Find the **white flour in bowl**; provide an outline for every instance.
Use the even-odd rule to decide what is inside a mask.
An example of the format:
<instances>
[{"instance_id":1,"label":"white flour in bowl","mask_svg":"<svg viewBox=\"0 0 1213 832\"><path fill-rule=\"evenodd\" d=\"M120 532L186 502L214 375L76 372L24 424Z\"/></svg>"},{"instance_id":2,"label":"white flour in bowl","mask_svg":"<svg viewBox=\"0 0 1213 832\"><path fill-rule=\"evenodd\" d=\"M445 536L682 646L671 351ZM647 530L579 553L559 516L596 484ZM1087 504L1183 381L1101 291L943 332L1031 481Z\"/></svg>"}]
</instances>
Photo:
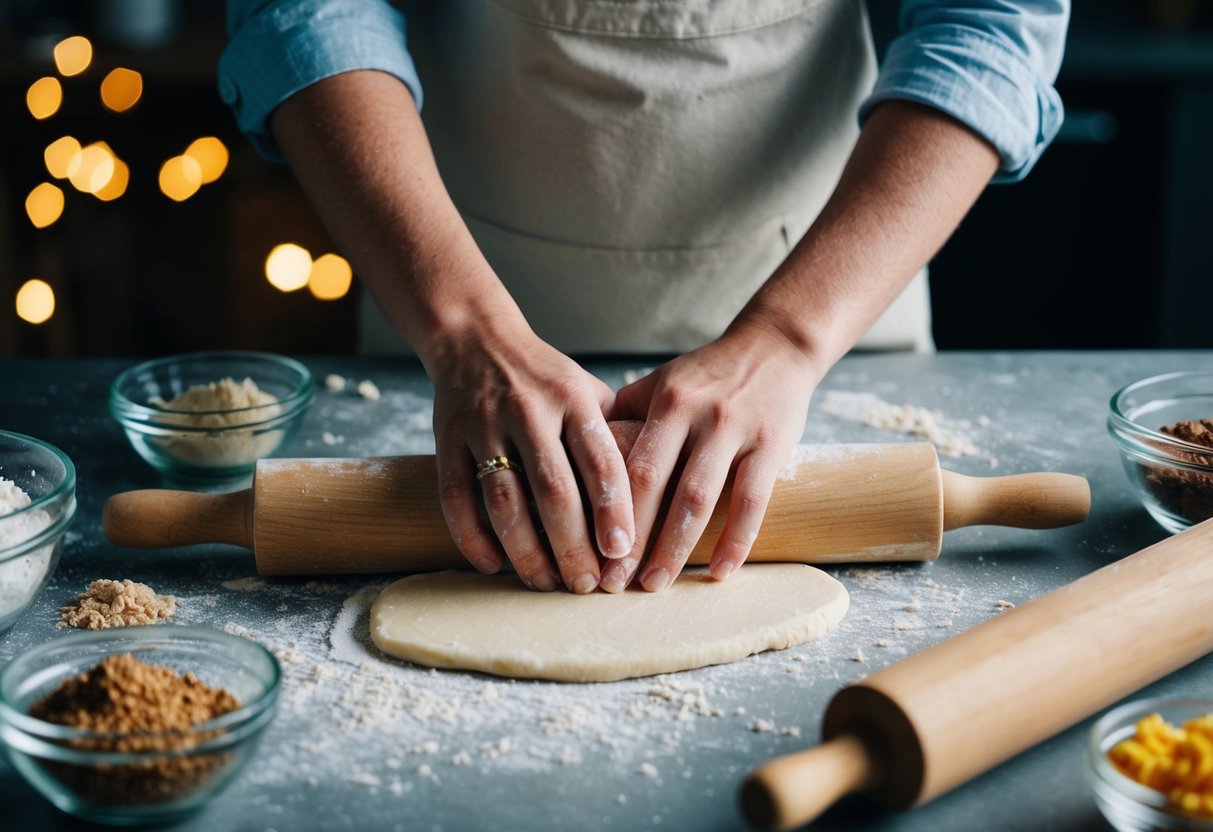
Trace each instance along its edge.
<instances>
[{"instance_id":1,"label":"white flour in bowl","mask_svg":"<svg viewBox=\"0 0 1213 832\"><path fill-rule=\"evenodd\" d=\"M40 587L47 573L54 547L50 544L20 556L0 561L0 626L27 606ZM12 481L0 477L0 558L5 550L15 547L41 533L52 521L45 511L38 510L7 517L32 504L29 495Z\"/></svg>"}]
</instances>

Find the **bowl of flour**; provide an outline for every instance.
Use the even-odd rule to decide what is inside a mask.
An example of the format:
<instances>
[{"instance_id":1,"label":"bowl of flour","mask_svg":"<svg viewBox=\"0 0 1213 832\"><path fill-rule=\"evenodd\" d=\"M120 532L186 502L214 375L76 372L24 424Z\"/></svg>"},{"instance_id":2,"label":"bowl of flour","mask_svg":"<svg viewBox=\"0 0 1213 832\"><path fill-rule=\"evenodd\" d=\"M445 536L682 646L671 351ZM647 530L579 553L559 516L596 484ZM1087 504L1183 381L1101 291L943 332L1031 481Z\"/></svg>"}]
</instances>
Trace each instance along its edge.
<instances>
[{"instance_id":1,"label":"bowl of flour","mask_svg":"<svg viewBox=\"0 0 1213 832\"><path fill-rule=\"evenodd\" d=\"M301 363L285 356L252 352L200 352L157 359L134 366L118 376L111 386L108 404L111 414L121 424L135 451L151 466L171 478L213 481L235 480L250 475L257 460L271 456L294 435L313 398L314 381L311 372Z\"/></svg>"},{"instance_id":2,"label":"bowl of flour","mask_svg":"<svg viewBox=\"0 0 1213 832\"><path fill-rule=\"evenodd\" d=\"M57 565L65 532L74 517L76 506L74 465L64 453L54 446L35 438L7 431L0 431L0 634L7 632L39 594Z\"/></svg>"}]
</instances>

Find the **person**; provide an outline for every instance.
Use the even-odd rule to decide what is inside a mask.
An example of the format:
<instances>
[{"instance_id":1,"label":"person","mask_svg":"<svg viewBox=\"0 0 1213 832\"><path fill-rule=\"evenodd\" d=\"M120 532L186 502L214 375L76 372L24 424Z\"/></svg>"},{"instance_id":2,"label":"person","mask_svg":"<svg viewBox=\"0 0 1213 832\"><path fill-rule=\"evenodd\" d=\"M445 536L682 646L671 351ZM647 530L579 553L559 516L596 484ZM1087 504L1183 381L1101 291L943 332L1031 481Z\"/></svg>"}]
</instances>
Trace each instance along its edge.
<instances>
[{"instance_id":1,"label":"person","mask_svg":"<svg viewBox=\"0 0 1213 832\"><path fill-rule=\"evenodd\" d=\"M857 0L448 0L410 3L403 13L379 0L229 0L229 43L219 63L219 92L262 155L288 163L396 334L415 352L435 386L434 421L441 505L453 538L474 568L492 574L508 562L531 589L618 592L630 585L661 591L678 576L728 482L732 485L725 524L711 556L710 573L723 581L747 558L780 471L803 433L812 393L830 367L854 346L930 348L924 268L989 182L1021 180L1059 129L1063 108L1054 87L1069 16L1068 0L902 0L898 36L878 73L865 5ZM630 352L674 354L651 373L615 392L573 360L576 355ZM642 421L625 458L606 425L621 418Z\"/></svg>"}]
</instances>

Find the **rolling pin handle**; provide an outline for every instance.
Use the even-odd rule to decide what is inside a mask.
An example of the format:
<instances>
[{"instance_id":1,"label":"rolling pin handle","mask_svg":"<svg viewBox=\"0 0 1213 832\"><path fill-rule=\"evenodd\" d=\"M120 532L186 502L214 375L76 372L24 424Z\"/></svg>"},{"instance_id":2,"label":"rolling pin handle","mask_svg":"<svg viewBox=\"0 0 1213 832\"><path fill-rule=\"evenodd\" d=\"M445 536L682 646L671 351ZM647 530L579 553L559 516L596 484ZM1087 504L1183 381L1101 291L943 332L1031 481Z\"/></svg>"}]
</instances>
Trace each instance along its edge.
<instances>
[{"instance_id":1,"label":"rolling pin handle","mask_svg":"<svg viewBox=\"0 0 1213 832\"><path fill-rule=\"evenodd\" d=\"M818 747L774 759L754 771L743 784L740 795L742 812L749 823L763 830L790 830L810 822L845 795L873 787L881 776L875 757L861 740L852 735L843 734Z\"/></svg>"},{"instance_id":2,"label":"rolling pin handle","mask_svg":"<svg viewBox=\"0 0 1213 832\"><path fill-rule=\"evenodd\" d=\"M126 492L111 496L105 503L102 514L102 527L107 540L117 545L138 548L158 548L220 542L253 549L253 502L251 490L218 494L149 489Z\"/></svg>"},{"instance_id":3,"label":"rolling pin handle","mask_svg":"<svg viewBox=\"0 0 1213 832\"><path fill-rule=\"evenodd\" d=\"M971 477L944 470L942 474L943 502L943 527L945 531L976 525L994 525L1033 529L1056 528L1081 522L1087 518L1090 508L1090 489L1087 480L1081 476L1059 473L1032 473L999 477Z\"/></svg>"}]
</instances>

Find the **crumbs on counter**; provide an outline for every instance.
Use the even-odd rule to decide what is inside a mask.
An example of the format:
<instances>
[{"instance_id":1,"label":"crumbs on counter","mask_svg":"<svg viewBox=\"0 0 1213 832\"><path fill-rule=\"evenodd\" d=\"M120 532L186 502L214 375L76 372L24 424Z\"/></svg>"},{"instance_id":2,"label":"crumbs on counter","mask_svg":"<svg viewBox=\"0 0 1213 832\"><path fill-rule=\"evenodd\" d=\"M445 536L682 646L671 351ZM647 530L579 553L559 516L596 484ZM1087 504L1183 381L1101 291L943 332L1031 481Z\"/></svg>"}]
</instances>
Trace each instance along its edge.
<instances>
[{"instance_id":1,"label":"crumbs on counter","mask_svg":"<svg viewBox=\"0 0 1213 832\"><path fill-rule=\"evenodd\" d=\"M381 398L381 393L377 385L372 381L368 379L364 379L358 383L356 388L359 395L363 398L369 401L379 401Z\"/></svg>"},{"instance_id":2,"label":"crumbs on counter","mask_svg":"<svg viewBox=\"0 0 1213 832\"><path fill-rule=\"evenodd\" d=\"M92 582L70 605L60 608L59 628L72 627L91 630L118 627L153 624L171 619L176 611L176 597L171 595L159 595L150 586L127 579L119 580L100 579Z\"/></svg>"}]
</instances>

